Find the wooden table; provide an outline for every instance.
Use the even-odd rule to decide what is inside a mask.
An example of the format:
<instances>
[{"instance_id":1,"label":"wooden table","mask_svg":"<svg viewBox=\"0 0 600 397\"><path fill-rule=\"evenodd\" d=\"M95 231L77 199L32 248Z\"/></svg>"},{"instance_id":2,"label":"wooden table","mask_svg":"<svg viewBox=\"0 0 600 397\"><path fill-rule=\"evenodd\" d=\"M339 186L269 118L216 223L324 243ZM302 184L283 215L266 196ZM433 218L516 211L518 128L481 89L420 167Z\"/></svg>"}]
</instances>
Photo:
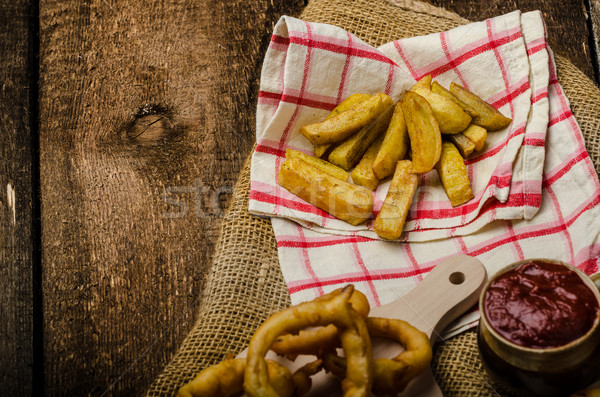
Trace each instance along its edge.
<instances>
[{"instance_id":1,"label":"wooden table","mask_svg":"<svg viewBox=\"0 0 600 397\"><path fill-rule=\"evenodd\" d=\"M280 0L212 1L107 1L12 0L0 5L0 201L0 395L72 395L141 394L166 363L191 328L224 210L242 163L253 145L254 114L261 63L274 24L282 14L298 15L305 2ZM474 21L514 10L543 10L552 46L598 83L598 35L600 0L497 1L479 0L429 0Z\"/></svg>"}]
</instances>

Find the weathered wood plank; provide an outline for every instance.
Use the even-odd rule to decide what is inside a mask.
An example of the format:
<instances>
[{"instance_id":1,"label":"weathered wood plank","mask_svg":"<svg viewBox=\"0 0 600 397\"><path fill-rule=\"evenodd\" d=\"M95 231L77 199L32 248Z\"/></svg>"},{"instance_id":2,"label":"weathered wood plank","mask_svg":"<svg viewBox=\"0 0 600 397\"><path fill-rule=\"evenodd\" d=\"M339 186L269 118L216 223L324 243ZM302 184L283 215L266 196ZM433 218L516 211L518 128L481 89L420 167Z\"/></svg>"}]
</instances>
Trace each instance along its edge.
<instances>
[{"instance_id":1,"label":"weathered wood plank","mask_svg":"<svg viewBox=\"0 0 600 397\"><path fill-rule=\"evenodd\" d=\"M554 52L566 57L589 77L594 79L594 71L590 60L593 55L589 45L589 33L586 20L584 0L508 0L498 1L446 0L424 0L434 5L448 9L469 20L480 20L498 15L518 9L522 11L540 10L544 16L549 38L549 43Z\"/></svg>"},{"instance_id":2,"label":"weathered wood plank","mask_svg":"<svg viewBox=\"0 0 600 397\"><path fill-rule=\"evenodd\" d=\"M29 1L13 1L0 3L0 92L0 323L0 396L27 395L32 394L33 364L33 257L32 200L32 132L30 126L30 65L32 60Z\"/></svg>"},{"instance_id":3,"label":"weathered wood plank","mask_svg":"<svg viewBox=\"0 0 600 397\"><path fill-rule=\"evenodd\" d=\"M45 387L48 395L114 394L141 393L166 364L192 325L197 300L201 298L202 282L219 228L222 212L243 161L253 144L254 111L261 63L274 24L282 13L293 13L302 1L161 1L102 2L42 0L40 4L41 43L40 66L40 150L42 217Z\"/></svg>"},{"instance_id":4,"label":"weathered wood plank","mask_svg":"<svg viewBox=\"0 0 600 397\"><path fill-rule=\"evenodd\" d=\"M591 48L592 52L591 59L595 66L596 84L600 86L600 15L600 0L587 0L587 8L589 24L591 31Z\"/></svg>"},{"instance_id":5,"label":"weathered wood plank","mask_svg":"<svg viewBox=\"0 0 600 397\"><path fill-rule=\"evenodd\" d=\"M40 145L44 313L44 353L46 394L140 394L170 358L192 325L196 302L201 299L202 283L220 225L221 210L253 141L254 111L261 60L274 23L282 13L294 14L304 2L279 0L218 2L213 0L194 2L153 0L149 2L102 2L41 0ZM554 50L567 56L587 74L586 29L582 30L581 1L506 1L500 4L462 0L430 0L470 19L479 19L516 9L543 9Z\"/></svg>"}]
</instances>

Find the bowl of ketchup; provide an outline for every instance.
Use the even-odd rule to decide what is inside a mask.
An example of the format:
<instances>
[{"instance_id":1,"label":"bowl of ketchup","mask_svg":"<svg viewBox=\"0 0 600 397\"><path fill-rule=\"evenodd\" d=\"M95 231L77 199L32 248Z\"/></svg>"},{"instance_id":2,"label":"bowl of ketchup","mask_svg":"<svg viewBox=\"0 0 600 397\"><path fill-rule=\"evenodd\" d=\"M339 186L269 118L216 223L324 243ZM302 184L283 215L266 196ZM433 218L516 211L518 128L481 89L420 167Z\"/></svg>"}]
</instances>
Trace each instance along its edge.
<instances>
[{"instance_id":1,"label":"bowl of ketchup","mask_svg":"<svg viewBox=\"0 0 600 397\"><path fill-rule=\"evenodd\" d=\"M563 262L545 259L529 259L507 266L489 279L481 293L479 304L481 316L478 333L478 344L482 361L490 376L513 395L534 396L564 396L584 388L600 378L600 292L592 280L576 268Z\"/></svg>"}]
</instances>

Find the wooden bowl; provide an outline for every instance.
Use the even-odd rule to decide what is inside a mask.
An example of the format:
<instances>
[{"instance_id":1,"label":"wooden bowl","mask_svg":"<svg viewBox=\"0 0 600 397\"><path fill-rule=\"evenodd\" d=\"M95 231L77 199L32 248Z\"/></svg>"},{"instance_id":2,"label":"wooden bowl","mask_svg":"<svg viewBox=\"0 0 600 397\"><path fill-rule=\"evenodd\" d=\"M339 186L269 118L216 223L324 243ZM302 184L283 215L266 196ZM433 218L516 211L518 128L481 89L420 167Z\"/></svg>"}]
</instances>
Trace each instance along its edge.
<instances>
[{"instance_id":1,"label":"wooden bowl","mask_svg":"<svg viewBox=\"0 0 600 397\"><path fill-rule=\"evenodd\" d=\"M502 275L526 263L535 262L558 264L577 274L581 280L592 292L600 309L600 292L592 280L579 270L563 262L544 259L529 259L511 264L489 279L480 294L479 307L481 315L478 333L478 343L483 364L492 378L514 395L524 395L554 396L567 395L587 386L600 376L600 310L597 310L593 323L586 333L565 344L553 347L527 347L509 340L494 328L485 310L485 298L491 284Z\"/></svg>"}]
</instances>

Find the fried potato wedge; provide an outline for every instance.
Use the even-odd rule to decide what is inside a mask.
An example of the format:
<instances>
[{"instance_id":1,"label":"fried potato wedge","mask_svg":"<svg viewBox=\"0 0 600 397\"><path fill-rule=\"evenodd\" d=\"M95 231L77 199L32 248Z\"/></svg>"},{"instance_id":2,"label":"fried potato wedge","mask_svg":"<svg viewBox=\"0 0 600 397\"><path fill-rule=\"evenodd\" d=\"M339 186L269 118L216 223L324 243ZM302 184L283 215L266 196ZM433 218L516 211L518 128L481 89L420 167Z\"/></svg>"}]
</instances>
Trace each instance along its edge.
<instances>
[{"instance_id":1,"label":"fried potato wedge","mask_svg":"<svg viewBox=\"0 0 600 397\"><path fill-rule=\"evenodd\" d=\"M418 185L419 176L412 171L413 165L410 160L403 160L398 162L387 194L381 209L377 215L373 225L374 230L378 236L390 240L399 238L401 234L414 196Z\"/></svg>"},{"instance_id":2,"label":"fried potato wedge","mask_svg":"<svg viewBox=\"0 0 600 397\"><path fill-rule=\"evenodd\" d=\"M372 95L364 93L356 93L349 96L337 105L326 118L327 119L334 117L338 114L350 109L359 103L360 103L371 97Z\"/></svg>"},{"instance_id":3,"label":"fried potato wedge","mask_svg":"<svg viewBox=\"0 0 600 397\"><path fill-rule=\"evenodd\" d=\"M305 125L300 128L300 132L310 141L316 145L329 144L341 142L363 127L372 123L383 111L383 99L381 95L374 95L351 108L332 117L320 122Z\"/></svg>"},{"instance_id":4,"label":"fried potato wedge","mask_svg":"<svg viewBox=\"0 0 600 397\"><path fill-rule=\"evenodd\" d=\"M414 92L409 91L404 94L402 101L402 109L405 117L408 133L410 138L413 172L418 173L425 173L433 169L435 165L439 160L441 153L442 141L438 123L434 115L430 104L421 96Z\"/></svg>"},{"instance_id":5,"label":"fried potato wedge","mask_svg":"<svg viewBox=\"0 0 600 397\"><path fill-rule=\"evenodd\" d=\"M460 153L462 157L466 158L472 154L475 150L475 144L471 140L461 133L457 134L451 135L446 136L448 140L454 144Z\"/></svg>"},{"instance_id":6,"label":"fried potato wedge","mask_svg":"<svg viewBox=\"0 0 600 397\"><path fill-rule=\"evenodd\" d=\"M407 152L409 144L409 140L406 123L402 109L402 103L398 102L395 106L391 120L385 134L383 141L375 158L372 167L375 177L379 180L384 179L393 174L398 161L403 159Z\"/></svg>"},{"instance_id":7,"label":"fried potato wedge","mask_svg":"<svg viewBox=\"0 0 600 397\"><path fill-rule=\"evenodd\" d=\"M473 93L458 84L453 82L450 86L450 92L462 102L466 107L463 109L472 116L472 123L482 127L489 131L496 131L505 128L510 124L512 120L506 117L491 105Z\"/></svg>"},{"instance_id":8,"label":"fried potato wedge","mask_svg":"<svg viewBox=\"0 0 600 397\"><path fill-rule=\"evenodd\" d=\"M347 181L349 176L348 172L323 159L313 156L304 153L293 149L288 148L286 151L286 159L294 157L299 158L304 161L321 170L343 181Z\"/></svg>"},{"instance_id":9,"label":"fried potato wedge","mask_svg":"<svg viewBox=\"0 0 600 397\"><path fill-rule=\"evenodd\" d=\"M427 100L431 106L435 117L439 125L440 132L444 134L457 134L464 130L471 122L471 117L454 101L436 93L424 85L417 83L411 89L411 91L415 92Z\"/></svg>"},{"instance_id":10,"label":"fried potato wedge","mask_svg":"<svg viewBox=\"0 0 600 397\"><path fill-rule=\"evenodd\" d=\"M421 79L418 80L416 84L418 84L423 87L429 89L431 89L432 81L432 76L431 74L423 76Z\"/></svg>"},{"instance_id":11,"label":"fried potato wedge","mask_svg":"<svg viewBox=\"0 0 600 397\"><path fill-rule=\"evenodd\" d=\"M467 105L451 93L451 92L436 81L433 81L431 85L431 90L435 93L443 96L451 100L459 105L463 110L467 108Z\"/></svg>"},{"instance_id":12,"label":"fried potato wedge","mask_svg":"<svg viewBox=\"0 0 600 397\"><path fill-rule=\"evenodd\" d=\"M368 189L345 182L317 168L298 158L291 157L282 163L278 176L279 185L308 202L336 217L353 225L357 225L367 220L372 215L373 201L372 192Z\"/></svg>"},{"instance_id":13,"label":"fried potato wedge","mask_svg":"<svg viewBox=\"0 0 600 397\"><path fill-rule=\"evenodd\" d=\"M383 140L383 135L382 135L374 142L373 142L359 162L357 166L350 173L353 183L371 190L375 190L378 186L379 180L376 176L373 170L373 164Z\"/></svg>"},{"instance_id":14,"label":"fried potato wedge","mask_svg":"<svg viewBox=\"0 0 600 397\"><path fill-rule=\"evenodd\" d=\"M325 119L326 120L335 116L338 114L350 109L359 103L371 97L371 94L361 93L356 93L351 95L338 104ZM331 144L325 144L321 145L314 145L314 151L316 157L322 157L327 151L331 146Z\"/></svg>"},{"instance_id":15,"label":"fried potato wedge","mask_svg":"<svg viewBox=\"0 0 600 397\"><path fill-rule=\"evenodd\" d=\"M318 145L314 145L314 155L320 158L324 156L330 148L331 148L332 144L321 144L323 145L316 144Z\"/></svg>"},{"instance_id":16,"label":"fried potato wedge","mask_svg":"<svg viewBox=\"0 0 600 397\"><path fill-rule=\"evenodd\" d=\"M472 124L464 131L461 133L465 136L471 141L472 141L475 146L475 151L480 151L484 148L487 137L487 130L483 127Z\"/></svg>"},{"instance_id":17,"label":"fried potato wedge","mask_svg":"<svg viewBox=\"0 0 600 397\"><path fill-rule=\"evenodd\" d=\"M448 197L453 207L459 206L469 201L474 197L471 188L466 167L463 158L456 147L450 142L444 142L442 148L442 154L440 160L436 166L440 179Z\"/></svg>"},{"instance_id":18,"label":"fried potato wedge","mask_svg":"<svg viewBox=\"0 0 600 397\"><path fill-rule=\"evenodd\" d=\"M363 128L333 149L328 156L328 161L346 170L350 170L358 163L369 147L382 133L386 131L393 113L394 103L390 97L382 93L377 94L381 99L384 109L372 123L363 127Z\"/></svg>"}]
</instances>

